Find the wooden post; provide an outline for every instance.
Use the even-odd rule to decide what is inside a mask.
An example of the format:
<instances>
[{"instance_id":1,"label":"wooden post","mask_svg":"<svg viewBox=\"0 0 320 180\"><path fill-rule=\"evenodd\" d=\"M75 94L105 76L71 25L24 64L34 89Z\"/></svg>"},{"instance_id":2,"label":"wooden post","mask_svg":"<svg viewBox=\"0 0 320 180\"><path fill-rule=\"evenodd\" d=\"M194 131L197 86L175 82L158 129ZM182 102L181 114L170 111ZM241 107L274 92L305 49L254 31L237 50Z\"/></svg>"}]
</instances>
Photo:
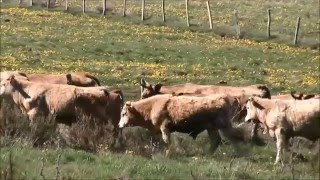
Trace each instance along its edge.
<instances>
[{"instance_id":1,"label":"wooden post","mask_svg":"<svg viewBox=\"0 0 320 180\"><path fill-rule=\"evenodd\" d=\"M104 15L106 15L107 7L107 0L103 0L103 10L102 15L106 16Z\"/></svg>"},{"instance_id":2,"label":"wooden post","mask_svg":"<svg viewBox=\"0 0 320 180\"><path fill-rule=\"evenodd\" d=\"M271 11L269 8L267 12L268 12L268 20L267 33L268 38L271 38L271 31L270 33L271 25Z\"/></svg>"},{"instance_id":3,"label":"wooden post","mask_svg":"<svg viewBox=\"0 0 320 180\"><path fill-rule=\"evenodd\" d=\"M237 10L234 10L235 24L236 32L236 36L238 40L240 37L240 32L241 34L240 29L240 27L239 23Z\"/></svg>"},{"instance_id":4,"label":"wooden post","mask_svg":"<svg viewBox=\"0 0 320 180\"><path fill-rule=\"evenodd\" d=\"M28 1L30 2L30 6L33 6L33 0ZM20 0L20 5L22 2L22 0Z\"/></svg>"},{"instance_id":5,"label":"wooden post","mask_svg":"<svg viewBox=\"0 0 320 180\"><path fill-rule=\"evenodd\" d=\"M166 21L165 12L165 0L162 0L162 19L164 23Z\"/></svg>"},{"instance_id":6,"label":"wooden post","mask_svg":"<svg viewBox=\"0 0 320 180\"><path fill-rule=\"evenodd\" d=\"M20 6L22 4L22 0L19 0L18 3Z\"/></svg>"},{"instance_id":7,"label":"wooden post","mask_svg":"<svg viewBox=\"0 0 320 180\"><path fill-rule=\"evenodd\" d=\"M47 0L47 9L51 8L50 7L50 5L51 1L49 0Z\"/></svg>"},{"instance_id":8,"label":"wooden post","mask_svg":"<svg viewBox=\"0 0 320 180\"><path fill-rule=\"evenodd\" d=\"M300 22L301 18L299 16L297 19L297 23L295 33L294 41L294 45L297 45L298 37L299 30L300 24Z\"/></svg>"},{"instance_id":9,"label":"wooden post","mask_svg":"<svg viewBox=\"0 0 320 180\"><path fill-rule=\"evenodd\" d=\"M144 16L145 4L145 0L142 0L142 4L141 13L141 20L143 21L144 20Z\"/></svg>"},{"instance_id":10,"label":"wooden post","mask_svg":"<svg viewBox=\"0 0 320 180\"><path fill-rule=\"evenodd\" d=\"M82 10L84 14L86 11L86 0L83 0L82 3L83 9Z\"/></svg>"},{"instance_id":11,"label":"wooden post","mask_svg":"<svg viewBox=\"0 0 320 180\"><path fill-rule=\"evenodd\" d=\"M68 6L68 0L65 0L65 11L68 11L69 7Z\"/></svg>"},{"instance_id":12,"label":"wooden post","mask_svg":"<svg viewBox=\"0 0 320 180\"><path fill-rule=\"evenodd\" d=\"M186 10L186 16L187 22L187 26L190 27L189 17L188 8L188 2L190 1L186 0L185 0Z\"/></svg>"},{"instance_id":13,"label":"wooden post","mask_svg":"<svg viewBox=\"0 0 320 180\"><path fill-rule=\"evenodd\" d=\"M124 1L123 13L123 17L127 16L126 15L126 11L127 1L125 0Z\"/></svg>"},{"instance_id":14,"label":"wooden post","mask_svg":"<svg viewBox=\"0 0 320 180\"><path fill-rule=\"evenodd\" d=\"M213 29L212 25L212 21L210 7L209 0L207 1L207 5L208 15L209 21L209 25L210 29Z\"/></svg>"}]
</instances>

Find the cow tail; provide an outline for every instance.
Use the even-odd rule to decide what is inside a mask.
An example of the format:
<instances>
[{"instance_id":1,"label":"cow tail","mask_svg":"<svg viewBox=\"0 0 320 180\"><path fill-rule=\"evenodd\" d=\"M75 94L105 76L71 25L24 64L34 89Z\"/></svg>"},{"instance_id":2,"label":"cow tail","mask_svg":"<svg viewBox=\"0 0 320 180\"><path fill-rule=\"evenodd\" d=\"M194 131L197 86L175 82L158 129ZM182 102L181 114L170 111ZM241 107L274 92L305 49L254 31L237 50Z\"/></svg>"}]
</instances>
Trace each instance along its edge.
<instances>
[{"instance_id":1,"label":"cow tail","mask_svg":"<svg viewBox=\"0 0 320 180\"><path fill-rule=\"evenodd\" d=\"M99 86L101 86L100 82L96 77L89 74L85 74L86 77L94 80L98 85Z\"/></svg>"}]
</instances>

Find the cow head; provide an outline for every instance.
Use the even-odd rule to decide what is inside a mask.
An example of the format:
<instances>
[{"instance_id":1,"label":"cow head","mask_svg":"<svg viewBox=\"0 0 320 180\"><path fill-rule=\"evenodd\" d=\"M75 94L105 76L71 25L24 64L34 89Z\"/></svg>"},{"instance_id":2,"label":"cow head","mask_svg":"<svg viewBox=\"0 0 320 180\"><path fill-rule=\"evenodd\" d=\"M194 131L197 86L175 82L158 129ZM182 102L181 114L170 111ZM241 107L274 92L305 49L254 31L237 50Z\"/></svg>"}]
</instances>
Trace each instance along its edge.
<instances>
[{"instance_id":1,"label":"cow head","mask_svg":"<svg viewBox=\"0 0 320 180\"><path fill-rule=\"evenodd\" d=\"M15 91L15 88L17 84L17 82L14 75L10 75L8 78L4 79L1 81L0 90L0 95L2 96L4 95L8 95Z\"/></svg>"},{"instance_id":2,"label":"cow head","mask_svg":"<svg viewBox=\"0 0 320 180\"><path fill-rule=\"evenodd\" d=\"M120 129L121 128L128 126L133 125L134 122L136 118L135 117L136 111L132 105L131 102L126 102L122 109L121 114L121 118L118 125Z\"/></svg>"},{"instance_id":3,"label":"cow head","mask_svg":"<svg viewBox=\"0 0 320 180\"><path fill-rule=\"evenodd\" d=\"M155 95L160 94L160 90L162 86L162 84L151 85L143 79L142 78L140 83L141 93L141 99L144 99Z\"/></svg>"},{"instance_id":4,"label":"cow head","mask_svg":"<svg viewBox=\"0 0 320 180\"><path fill-rule=\"evenodd\" d=\"M263 109L263 107L254 100L254 97L250 97L248 100L248 101L246 105L246 109L247 113L245 118L245 122L248 122L252 120L258 120L258 109Z\"/></svg>"}]
</instances>

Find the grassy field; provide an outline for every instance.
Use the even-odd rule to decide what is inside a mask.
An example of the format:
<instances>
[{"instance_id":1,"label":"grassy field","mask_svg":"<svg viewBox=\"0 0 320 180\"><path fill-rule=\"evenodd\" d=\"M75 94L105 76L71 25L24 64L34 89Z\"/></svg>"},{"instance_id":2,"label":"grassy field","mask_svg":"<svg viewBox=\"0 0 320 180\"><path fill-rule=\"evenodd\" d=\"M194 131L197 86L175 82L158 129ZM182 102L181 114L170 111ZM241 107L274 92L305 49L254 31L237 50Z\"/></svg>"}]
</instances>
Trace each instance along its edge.
<instances>
[{"instance_id":1,"label":"grassy field","mask_svg":"<svg viewBox=\"0 0 320 180\"><path fill-rule=\"evenodd\" d=\"M128 17L121 17L121 2L111 0L107 17L100 17L96 8L98 6L96 1L88 2L88 14L82 15L80 1L71 1L70 13L62 12L63 7L58 7L47 11L40 7L26 8L17 8L16 4L4 0L1 10L1 52L0 56L1 70L19 70L29 73L35 72L52 73L87 71L97 76L103 84L112 87L121 87L124 91L126 100L139 98L139 81L143 74L151 82L159 82L170 84L191 82L205 84L215 84L222 80L231 85L247 85L257 83L266 83L271 89L273 94L284 93L294 90L305 92L319 92L319 68L320 58L317 46L319 39L318 29L319 1L307 0L297 2L289 1L247 1L243 0L231 1L212 1L214 31L207 30L205 1L191 1L191 28L186 27L183 1L168 2L168 20L166 24L161 23L160 1L147 1L147 21L140 22L139 11L140 1L128 1ZM2 176L8 171L10 151L12 156L14 179L41 179L40 173L42 168L45 178L54 178L56 173L56 160L61 153L60 168L60 179L139 179L143 178L154 179L287 179L317 179L320 166L316 149L298 148L308 160L307 162L295 159L294 163L287 162L284 167L274 166L275 148L272 142L262 147L246 144L240 147L245 155L234 159L231 145L222 146L214 155L208 154L208 142L205 133L195 141L178 133L174 138L178 138L174 157L166 158L161 150L151 154L140 152L149 148L150 135L144 137L145 131L132 134L144 144L127 146L127 151L117 153L102 149L95 153L71 149L64 146L57 151L55 145L33 148L30 142L20 138L6 138L1 140L0 165ZM235 7L239 10L243 30L247 34L240 40L233 39L232 12ZM273 35L277 36L269 41L265 36L265 11L272 6L274 21ZM295 20L299 14L302 18L300 47L291 46ZM225 38L220 37L221 33L227 33ZM43 169L40 161L44 158Z\"/></svg>"}]
</instances>

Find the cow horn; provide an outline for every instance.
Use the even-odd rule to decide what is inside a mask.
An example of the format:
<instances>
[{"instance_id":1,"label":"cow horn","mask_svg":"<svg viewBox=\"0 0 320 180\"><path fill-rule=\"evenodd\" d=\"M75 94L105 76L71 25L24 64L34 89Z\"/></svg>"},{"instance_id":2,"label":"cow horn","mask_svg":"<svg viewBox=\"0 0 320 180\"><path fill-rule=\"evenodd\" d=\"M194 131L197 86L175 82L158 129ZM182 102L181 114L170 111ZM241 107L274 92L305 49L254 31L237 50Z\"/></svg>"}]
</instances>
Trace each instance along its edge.
<instances>
[{"instance_id":1,"label":"cow horn","mask_svg":"<svg viewBox=\"0 0 320 180\"><path fill-rule=\"evenodd\" d=\"M253 101L253 97L251 97L253 96L249 97L248 101L249 99L249 101Z\"/></svg>"},{"instance_id":2,"label":"cow horn","mask_svg":"<svg viewBox=\"0 0 320 180\"><path fill-rule=\"evenodd\" d=\"M124 104L127 106L131 106L131 103L132 102L128 101Z\"/></svg>"}]
</instances>

